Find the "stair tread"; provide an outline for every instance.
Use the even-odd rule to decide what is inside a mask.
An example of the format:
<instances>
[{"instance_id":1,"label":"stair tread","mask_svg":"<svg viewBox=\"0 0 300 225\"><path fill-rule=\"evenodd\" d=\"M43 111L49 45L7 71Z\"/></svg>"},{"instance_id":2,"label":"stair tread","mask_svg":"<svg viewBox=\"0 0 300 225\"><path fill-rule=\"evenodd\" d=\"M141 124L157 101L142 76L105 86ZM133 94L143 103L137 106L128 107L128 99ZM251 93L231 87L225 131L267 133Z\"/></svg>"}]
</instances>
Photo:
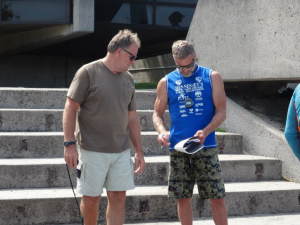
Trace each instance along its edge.
<instances>
[{"instance_id":1,"label":"stair tread","mask_svg":"<svg viewBox=\"0 0 300 225\"><path fill-rule=\"evenodd\" d=\"M284 214L259 214L239 217L235 216L232 216L228 217L228 224L233 225L251 225L255 224L264 225L299 225L300 215L300 213L288 213ZM182 224L178 221L159 221L155 222L149 222L127 223L123 223L126 225L172 225L181 225ZM213 221L212 217L207 217L205 218L194 218L193 220L193 224L198 225L212 225L216 224ZM56 224L51 224L54 225Z\"/></svg>"},{"instance_id":2,"label":"stair tread","mask_svg":"<svg viewBox=\"0 0 300 225\"><path fill-rule=\"evenodd\" d=\"M4 189L0 190L0 200L30 199L36 199L59 198L67 198L74 197L71 188L32 188L28 189ZM300 190L300 184L291 182L283 181L257 181L253 182L237 182L225 183L226 193L249 192L264 192L277 191L296 190ZM166 186L138 186L133 190L127 191L127 196L135 196L148 195L146 196L155 195L167 195L168 187ZM196 186L194 189L194 194L198 193ZM106 192L104 192L102 196L106 196ZM77 195L77 197L81 197L81 195Z\"/></svg>"},{"instance_id":3,"label":"stair tread","mask_svg":"<svg viewBox=\"0 0 300 225\"><path fill-rule=\"evenodd\" d=\"M0 87L0 91L13 91L17 92L28 91L64 91L62 92L68 91L68 88L33 88L17 87ZM145 92L156 93L156 89L137 89L136 92Z\"/></svg>"},{"instance_id":4,"label":"stair tread","mask_svg":"<svg viewBox=\"0 0 300 225\"><path fill-rule=\"evenodd\" d=\"M5 91L3 90L10 91L14 91L18 92L25 91L66 91L69 89L65 88L33 88L17 87L0 87L0 91Z\"/></svg>"},{"instance_id":5,"label":"stair tread","mask_svg":"<svg viewBox=\"0 0 300 225\"><path fill-rule=\"evenodd\" d=\"M58 112L56 111L60 112L62 112L65 110L63 109L36 109L20 108L0 108L0 112L10 111L17 112Z\"/></svg>"},{"instance_id":6,"label":"stair tread","mask_svg":"<svg viewBox=\"0 0 300 225\"><path fill-rule=\"evenodd\" d=\"M299 225L300 215L300 213L287 213L281 214L283 213L279 214L260 214L245 216L229 216L228 219L228 224L233 225L251 225L255 224L264 225ZM161 220L157 221L138 222L133 223L127 222L125 221L124 225L181 225L181 223L177 220L170 220L166 221ZM198 225L212 225L216 224L213 221L212 217L203 217L199 218L195 217L193 219L193 224ZM82 225L80 224L75 224L71 223L73 224L58 224L61 225ZM57 224L46 224L49 225L59 225Z\"/></svg>"},{"instance_id":7,"label":"stair tread","mask_svg":"<svg viewBox=\"0 0 300 225\"><path fill-rule=\"evenodd\" d=\"M0 136L22 136L26 135L31 136L41 135L45 136L58 135L63 135L63 132L61 131L50 131L32 132L25 131L11 132L7 132L3 131L5 132L0 132ZM216 135L219 136L242 136L242 135L238 133L224 132L216 132ZM144 135L157 135L159 134L155 131L141 131L141 134Z\"/></svg>"},{"instance_id":8,"label":"stair tread","mask_svg":"<svg viewBox=\"0 0 300 225\"><path fill-rule=\"evenodd\" d=\"M7 165L37 165L58 164L65 164L64 158L60 157L58 158L4 158L0 159L0 166ZM246 155L240 154L220 154L219 156L219 160L222 161L249 161L253 160L253 161L257 160L272 161L280 161L276 158L273 158L261 156ZM160 155L156 156L144 156L145 158L146 163L165 162L169 162L169 156L167 155Z\"/></svg>"}]
</instances>

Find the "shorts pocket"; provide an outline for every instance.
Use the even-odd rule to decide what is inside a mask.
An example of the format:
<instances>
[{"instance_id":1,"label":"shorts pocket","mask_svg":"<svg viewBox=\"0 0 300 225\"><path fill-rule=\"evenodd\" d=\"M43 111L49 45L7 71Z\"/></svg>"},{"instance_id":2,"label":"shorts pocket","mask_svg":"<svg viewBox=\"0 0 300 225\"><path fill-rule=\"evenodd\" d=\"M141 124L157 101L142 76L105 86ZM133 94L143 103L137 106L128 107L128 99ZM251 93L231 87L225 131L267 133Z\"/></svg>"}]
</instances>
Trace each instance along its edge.
<instances>
[{"instance_id":1,"label":"shorts pocket","mask_svg":"<svg viewBox=\"0 0 300 225\"><path fill-rule=\"evenodd\" d=\"M83 181L85 176L85 164L81 164L81 162L79 162L79 164L77 166L77 178Z\"/></svg>"},{"instance_id":2,"label":"shorts pocket","mask_svg":"<svg viewBox=\"0 0 300 225\"><path fill-rule=\"evenodd\" d=\"M135 164L132 158L130 158L130 162L131 172L132 178L134 175L134 166Z\"/></svg>"}]
</instances>

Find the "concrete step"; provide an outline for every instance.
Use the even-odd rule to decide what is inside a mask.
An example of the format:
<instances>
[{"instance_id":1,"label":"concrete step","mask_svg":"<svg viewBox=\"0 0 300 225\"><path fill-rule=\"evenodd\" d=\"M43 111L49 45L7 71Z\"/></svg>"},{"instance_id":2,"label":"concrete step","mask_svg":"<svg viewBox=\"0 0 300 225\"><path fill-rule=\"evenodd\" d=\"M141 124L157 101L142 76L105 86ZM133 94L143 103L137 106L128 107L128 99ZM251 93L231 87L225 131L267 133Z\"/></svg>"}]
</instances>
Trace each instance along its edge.
<instances>
[{"instance_id":1,"label":"concrete step","mask_svg":"<svg viewBox=\"0 0 300 225\"><path fill-rule=\"evenodd\" d=\"M0 130L5 132L20 131L36 132L39 131L62 131L62 121L63 109L0 109ZM153 110L136 110L140 121L140 126L142 131L155 131L152 120ZM170 116L168 112L164 115L166 128L169 130L170 126Z\"/></svg>"},{"instance_id":2,"label":"concrete step","mask_svg":"<svg viewBox=\"0 0 300 225\"><path fill-rule=\"evenodd\" d=\"M63 132L0 132L0 158L52 158L63 157ZM231 154L242 154L242 135L238 134L230 133L224 133L216 132L216 140L218 145L218 149L220 154L224 153ZM157 132L153 131L154 132L149 131L145 132L141 132L142 136L143 150L145 155L168 155L169 153L168 146L161 149L157 142Z\"/></svg>"},{"instance_id":3,"label":"concrete step","mask_svg":"<svg viewBox=\"0 0 300 225\"><path fill-rule=\"evenodd\" d=\"M24 108L31 109L63 109L65 104L67 91L69 89L61 88L13 88L7 87L9 88L0 88L0 108L21 108L26 109Z\"/></svg>"},{"instance_id":4,"label":"concrete step","mask_svg":"<svg viewBox=\"0 0 300 225\"><path fill-rule=\"evenodd\" d=\"M47 159L0 159L0 189L17 188L37 188L60 187L70 187L70 183L66 168L66 166L63 158L49 158ZM281 162L277 159L258 156L242 155L233 155L221 154L219 158L224 180L226 182L236 182L264 180L281 180ZM143 173L135 175L135 185L167 185L169 170L169 156L145 156L146 165ZM70 169L71 177L74 186L76 186L76 174L74 169Z\"/></svg>"},{"instance_id":5,"label":"concrete step","mask_svg":"<svg viewBox=\"0 0 300 225\"><path fill-rule=\"evenodd\" d=\"M68 89L56 89L34 88L0 88L0 108L38 109L63 109L66 101L66 96ZM136 90L136 97L139 109L143 109L145 110L149 109L153 110L155 98L156 98L156 90Z\"/></svg>"},{"instance_id":6,"label":"concrete step","mask_svg":"<svg viewBox=\"0 0 300 225\"><path fill-rule=\"evenodd\" d=\"M287 214L263 214L244 216L239 217L235 216L232 216L228 218L228 224L233 225L251 225L255 224L262 225L299 225L300 217L300 213L289 213ZM177 220L179 219L169 219L166 221L163 220L150 222L148 221L133 223L128 222L130 221L123 223L126 225L181 225L181 223ZM211 217L207 217L203 218L194 218L193 220L193 224L196 225L215 225L215 224ZM82 225L78 223L74 224L47 224L50 225ZM105 224L103 223L99 224L100 225Z\"/></svg>"},{"instance_id":7,"label":"concrete step","mask_svg":"<svg viewBox=\"0 0 300 225\"><path fill-rule=\"evenodd\" d=\"M291 213L287 214L268 214L252 215L239 217L233 216L228 218L228 224L233 225L252 225L256 224L261 225L299 225L300 217L300 213ZM151 222L129 223L124 223L127 225L181 225L181 223L177 220L173 220L175 221L161 221ZM195 225L215 225L215 224L211 217L207 217L205 218L194 218L193 223Z\"/></svg>"},{"instance_id":8,"label":"concrete step","mask_svg":"<svg viewBox=\"0 0 300 225\"><path fill-rule=\"evenodd\" d=\"M8 224L13 225L40 224L79 223L78 211L71 188L54 188L52 189L26 189L0 190L0 224ZM256 214L293 213L299 212L299 204L298 197L300 193L300 184L282 181L270 181L266 182L225 183L226 196L225 200L229 216L243 216ZM126 221L135 221L168 220L177 218L176 203L176 199L167 199L167 186L142 186L127 192L126 211ZM195 217L207 217L211 216L210 201L199 199L197 195L197 188L194 188L194 194L192 204ZM99 221L104 221L107 202L104 192L99 207Z\"/></svg>"}]
</instances>

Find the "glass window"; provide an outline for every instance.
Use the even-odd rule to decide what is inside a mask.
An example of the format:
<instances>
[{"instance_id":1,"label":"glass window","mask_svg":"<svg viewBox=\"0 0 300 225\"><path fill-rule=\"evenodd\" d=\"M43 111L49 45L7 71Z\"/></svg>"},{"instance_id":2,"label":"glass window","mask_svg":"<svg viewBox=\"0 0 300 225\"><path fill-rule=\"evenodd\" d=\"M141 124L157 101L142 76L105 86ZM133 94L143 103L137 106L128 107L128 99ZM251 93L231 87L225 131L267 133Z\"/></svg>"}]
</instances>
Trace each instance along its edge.
<instances>
[{"instance_id":1,"label":"glass window","mask_svg":"<svg viewBox=\"0 0 300 225\"><path fill-rule=\"evenodd\" d=\"M130 24L152 24L152 20L153 8L151 5L140 4L120 3L115 3L112 5L111 3L103 2L96 2L96 21L103 22L119 23Z\"/></svg>"},{"instance_id":2,"label":"glass window","mask_svg":"<svg viewBox=\"0 0 300 225\"><path fill-rule=\"evenodd\" d=\"M69 21L69 0L2 0L2 4L1 19L2 21L27 22L40 22L47 21L64 22Z\"/></svg>"},{"instance_id":3,"label":"glass window","mask_svg":"<svg viewBox=\"0 0 300 225\"><path fill-rule=\"evenodd\" d=\"M164 2L179 3L194 4L197 4L198 0L156 0L159 2Z\"/></svg>"},{"instance_id":4,"label":"glass window","mask_svg":"<svg viewBox=\"0 0 300 225\"><path fill-rule=\"evenodd\" d=\"M120 8L114 16L113 19L109 22L116 23L125 23L129 24L131 23L130 12L130 4L122 4Z\"/></svg>"},{"instance_id":5,"label":"glass window","mask_svg":"<svg viewBox=\"0 0 300 225\"><path fill-rule=\"evenodd\" d=\"M160 6L159 6L157 6L156 11L156 23L157 25L168 26L187 27L189 27L195 10L195 8L181 7Z\"/></svg>"}]
</instances>

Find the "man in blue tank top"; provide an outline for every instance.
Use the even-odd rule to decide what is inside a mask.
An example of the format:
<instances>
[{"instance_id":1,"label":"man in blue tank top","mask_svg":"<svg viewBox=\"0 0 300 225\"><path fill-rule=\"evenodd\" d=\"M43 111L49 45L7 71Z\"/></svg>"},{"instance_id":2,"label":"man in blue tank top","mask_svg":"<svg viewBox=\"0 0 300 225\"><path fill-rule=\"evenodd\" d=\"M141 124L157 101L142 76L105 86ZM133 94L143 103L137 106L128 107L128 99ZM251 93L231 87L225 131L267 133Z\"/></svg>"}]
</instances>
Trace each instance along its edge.
<instances>
[{"instance_id":1,"label":"man in blue tank top","mask_svg":"<svg viewBox=\"0 0 300 225\"><path fill-rule=\"evenodd\" d=\"M177 69L160 80L157 87L157 96L154 107L153 122L158 134L158 141L160 145L169 146L170 152L170 170L168 186L168 196L178 198L178 215L182 225L191 225L193 221L193 215L191 203L195 182L197 182L199 196L203 199L210 199L212 208L213 219L216 225L227 225L227 212L224 201L225 193L224 182L222 178L216 146L215 135L215 131L222 123L226 117L226 98L223 81L219 73L210 69L196 65L196 54L192 45L187 41L178 41L173 44L172 49L173 56ZM204 147L202 150L194 154L188 154L174 150L174 146L179 142L193 136L197 136ZM163 120L163 116L168 105L171 118L170 136L167 132Z\"/></svg>"}]
</instances>

